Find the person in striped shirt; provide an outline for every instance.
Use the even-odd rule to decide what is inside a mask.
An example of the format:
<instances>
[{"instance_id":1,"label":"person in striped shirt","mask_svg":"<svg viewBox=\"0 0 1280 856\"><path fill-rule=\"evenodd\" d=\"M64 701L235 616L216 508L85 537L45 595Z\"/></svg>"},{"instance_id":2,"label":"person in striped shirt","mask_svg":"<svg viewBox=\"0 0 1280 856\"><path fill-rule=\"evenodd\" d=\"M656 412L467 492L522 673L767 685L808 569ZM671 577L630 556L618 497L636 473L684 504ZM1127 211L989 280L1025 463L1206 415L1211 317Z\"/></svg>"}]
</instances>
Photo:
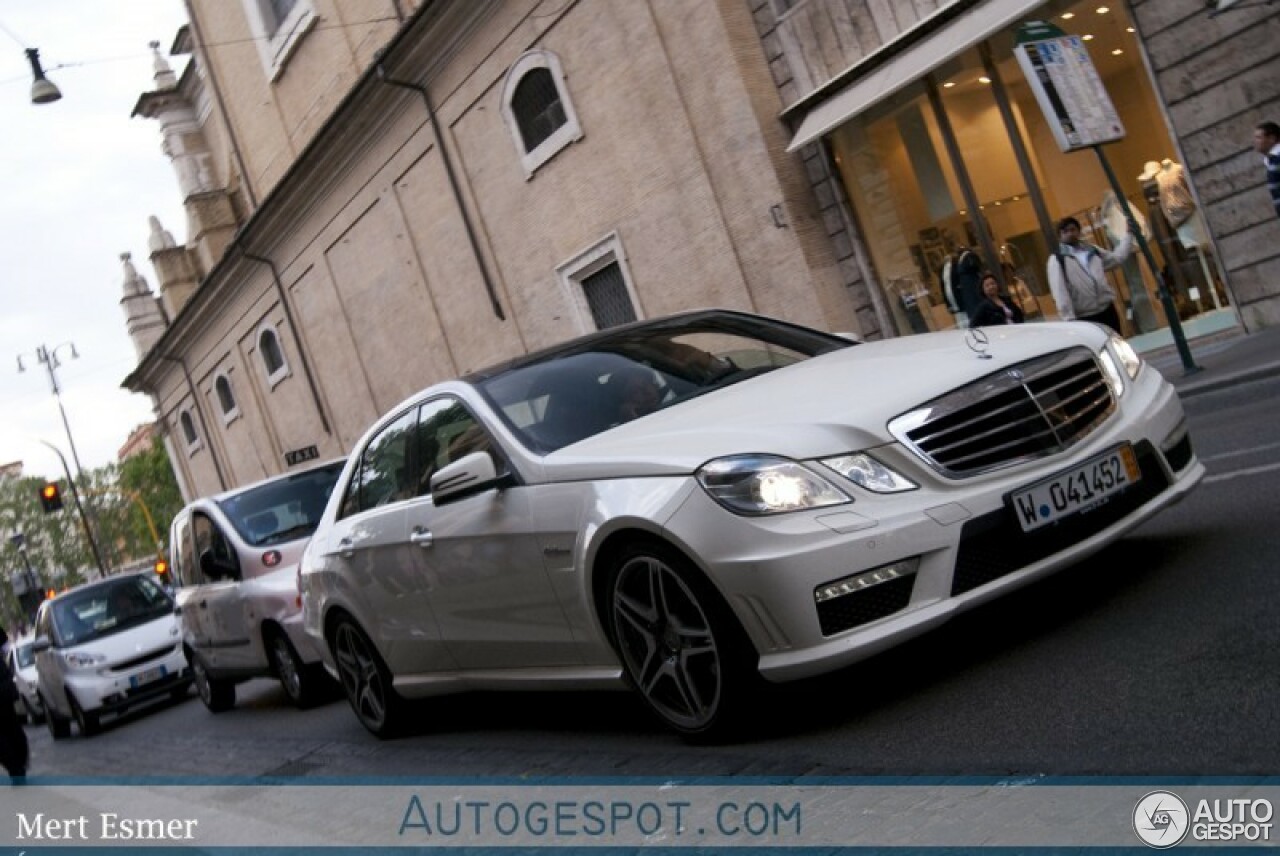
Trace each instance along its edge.
<instances>
[{"instance_id":1,"label":"person in striped shirt","mask_svg":"<svg viewBox=\"0 0 1280 856\"><path fill-rule=\"evenodd\" d=\"M1272 201L1278 216L1280 216L1280 125L1274 122L1268 121L1257 125L1254 132L1254 148L1263 158L1267 173L1267 181Z\"/></svg>"}]
</instances>

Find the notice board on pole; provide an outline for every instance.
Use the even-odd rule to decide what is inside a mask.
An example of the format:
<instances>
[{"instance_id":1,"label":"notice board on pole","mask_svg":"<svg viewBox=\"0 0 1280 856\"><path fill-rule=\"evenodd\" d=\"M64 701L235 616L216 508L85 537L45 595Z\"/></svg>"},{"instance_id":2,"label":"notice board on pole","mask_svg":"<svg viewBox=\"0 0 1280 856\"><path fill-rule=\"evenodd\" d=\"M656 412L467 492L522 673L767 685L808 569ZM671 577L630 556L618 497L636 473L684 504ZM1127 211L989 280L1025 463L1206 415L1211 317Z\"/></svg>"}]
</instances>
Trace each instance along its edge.
<instances>
[{"instance_id":1,"label":"notice board on pole","mask_svg":"<svg viewBox=\"0 0 1280 856\"><path fill-rule=\"evenodd\" d=\"M1060 148L1068 152L1122 139L1125 135L1123 125L1081 38L1066 34L1054 24L1032 21L1019 29L1014 53L1031 87Z\"/></svg>"}]
</instances>

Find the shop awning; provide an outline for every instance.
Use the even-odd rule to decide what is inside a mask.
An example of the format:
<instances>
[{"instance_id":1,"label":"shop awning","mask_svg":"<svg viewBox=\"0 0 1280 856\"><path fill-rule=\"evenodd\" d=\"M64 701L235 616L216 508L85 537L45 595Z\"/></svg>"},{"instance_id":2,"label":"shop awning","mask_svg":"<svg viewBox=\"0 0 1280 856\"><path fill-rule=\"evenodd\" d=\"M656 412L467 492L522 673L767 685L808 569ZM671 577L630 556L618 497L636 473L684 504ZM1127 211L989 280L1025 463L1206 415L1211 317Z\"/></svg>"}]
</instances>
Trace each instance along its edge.
<instances>
[{"instance_id":1,"label":"shop awning","mask_svg":"<svg viewBox=\"0 0 1280 856\"><path fill-rule=\"evenodd\" d=\"M954 21L897 54L817 105L803 119L787 151L793 151L819 138L901 88L936 69L987 37L1009 27L1043 4L1045 0L986 0L956 17Z\"/></svg>"}]
</instances>

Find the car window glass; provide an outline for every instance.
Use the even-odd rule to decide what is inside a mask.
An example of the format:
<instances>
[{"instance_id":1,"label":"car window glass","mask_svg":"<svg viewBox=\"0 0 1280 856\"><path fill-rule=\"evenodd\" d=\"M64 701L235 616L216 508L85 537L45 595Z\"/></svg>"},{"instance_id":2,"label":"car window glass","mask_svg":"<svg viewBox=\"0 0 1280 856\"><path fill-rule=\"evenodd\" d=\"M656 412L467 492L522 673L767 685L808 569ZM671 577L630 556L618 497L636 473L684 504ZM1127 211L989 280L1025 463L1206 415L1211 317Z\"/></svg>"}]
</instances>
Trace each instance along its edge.
<instances>
[{"instance_id":1,"label":"car window glass","mask_svg":"<svg viewBox=\"0 0 1280 856\"><path fill-rule=\"evenodd\" d=\"M547 453L684 401L851 344L826 335L760 319L728 318L631 330L593 338L579 347L521 364L479 381L478 386L522 443L535 452Z\"/></svg>"},{"instance_id":2,"label":"car window glass","mask_svg":"<svg viewBox=\"0 0 1280 856\"><path fill-rule=\"evenodd\" d=\"M172 602L164 591L147 576L117 577L106 583L71 592L52 602L51 612L60 638L64 644L75 645L101 638L156 619L172 611Z\"/></svg>"},{"instance_id":3,"label":"car window glass","mask_svg":"<svg viewBox=\"0 0 1280 856\"><path fill-rule=\"evenodd\" d=\"M19 668L26 668L31 666L34 662L34 655L31 644L15 645L14 654L14 658Z\"/></svg>"},{"instance_id":4,"label":"car window glass","mask_svg":"<svg viewBox=\"0 0 1280 856\"><path fill-rule=\"evenodd\" d=\"M170 560L174 577L179 586L196 584L191 535L191 520L188 514L182 513L175 521L171 538L173 542L170 546Z\"/></svg>"},{"instance_id":5,"label":"car window glass","mask_svg":"<svg viewBox=\"0 0 1280 856\"><path fill-rule=\"evenodd\" d=\"M473 452L486 451L498 458L497 449L491 437L470 411L457 399L446 397L427 402L421 406L414 436L414 451L417 470L416 495L424 496L430 493L430 479L439 469ZM496 463L500 468L503 462L497 459Z\"/></svg>"},{"instance_id":6,"label":"car window glass","mask_svg":"<svg viewBox=\"0 0 1280 856\"><path fill-rule=\"evenodd\" d=\"M239 560L232 546L217 525L208 515L198 512L192 515L192 523L195 545L194 551L195 559L193 576L203 583L240 579Z\"/></svg>"},{"instance_id":7,"label":"car window glass","mask_svg":"<svg viewBox=\"0 0 1280 856\"><path fill-rule=\"evenodd\" d=\"M329 497L342 470L343 462L338 461L325 466L280 477L216 501L242 540L251 546L262 547L310 537L318 524Z\"/></svg>"},{"instance_id":8,"label":"car window glass","mask_svg":"<svg viewBox=\"0 0 1280 856\"><path fill-rule=\"evenodd\" d=\"M44 605L38 612L35 625L35 632L37 637L53 638L51 616L51 612L48 606Z\"/></svg>"},{"instance_id":9,"label":"car window glass","mask_svg":"<svg viewBox=\"0 0 1280 856\"><path fill-rule=\"evenodd\" d=\"M352 483L354 511L363 511L413 497L416 493L414 476L410 471L410 439L414 432L417 410L410 410L382 429L369 443L362 454L359 468Z\"/></svg>"}]
</instances>

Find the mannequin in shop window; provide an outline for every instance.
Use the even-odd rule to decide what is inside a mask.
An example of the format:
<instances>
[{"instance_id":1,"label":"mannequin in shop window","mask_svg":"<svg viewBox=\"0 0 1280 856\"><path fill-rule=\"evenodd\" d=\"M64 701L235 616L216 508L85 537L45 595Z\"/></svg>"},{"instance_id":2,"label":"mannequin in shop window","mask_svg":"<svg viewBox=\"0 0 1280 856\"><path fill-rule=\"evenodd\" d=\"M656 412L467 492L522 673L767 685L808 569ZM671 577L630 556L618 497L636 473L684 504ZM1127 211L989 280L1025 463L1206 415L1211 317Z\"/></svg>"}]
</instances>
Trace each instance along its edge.
<instances>
[{"instance_id":1,"label":"mannequin in shop window","mask_svg":"<svg viewBox=\"0 0 1280 856\"><path fill-rule=\"evenodd\" d=\"M1215 308L1221 308L1221 302L1216 290L1214 277L1208 259L1211 244L1206 223L1192 196L1183 167L1170 159L1161 160L1161 167L1155 178L1159 191L1161 208L1171 226L1175 229L1179 243L1187 250L1194 250L1199 261L1204 279L1205 286L1210 293ZM1199 310L1200 300L1198 291L1191 296Z\"/></svg>"},{"instance_id":2,"label":"mannequin in shop window","mask_svg":"<svg viewBox=\"0 0 1280 856\"><path fill-rule=\"evenodd\" d=\"M1115 295L1104 271L1123 263L1132 251L1134 237L1128 232L1114 250L1108 251L1082 241L1080 222L1075 217L1065 217L1059 224L1060 246L1048 260L1047 274L1050 290L1062 320L1089 321L1105 325L1117 333L1121 332L1120 319L1114 303Z\"/></svg>"}]
</instances>

